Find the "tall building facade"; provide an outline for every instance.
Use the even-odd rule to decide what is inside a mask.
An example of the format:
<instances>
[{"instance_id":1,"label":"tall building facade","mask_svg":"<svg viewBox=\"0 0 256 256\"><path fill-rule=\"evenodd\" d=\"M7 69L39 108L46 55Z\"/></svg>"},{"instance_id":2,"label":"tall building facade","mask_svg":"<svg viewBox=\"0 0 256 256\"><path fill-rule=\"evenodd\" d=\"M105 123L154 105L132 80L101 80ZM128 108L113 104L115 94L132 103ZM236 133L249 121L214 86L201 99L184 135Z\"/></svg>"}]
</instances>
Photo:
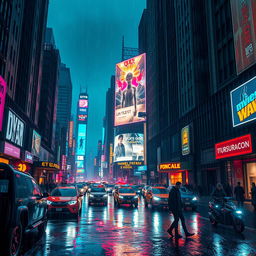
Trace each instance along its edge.
<instances>
[{"instance_id":1,"label":"tall building facade","mask_svg":"<svg viewBox=\"0 0 256 256\"><path fill-rule=\"evenodd\" d=\"M54 154L55 148L56 116L57 112L58 92L59 71L60 63L60 57L59 50L55 48L54 39L53 41L49 41L44 44L43 64L42 83L40 97L39 127L40 132L42 137L42 146L45 150L49 152L51 156L51 161L56 160ZM52 30L47 30L47 33L51 33L53 38Z\"/></svg>"},{"instance_id":2,"label":"tall building facade","mask_svg":"<svg viewBox=\"0 0 256 256\"><path fill-rule=\"evenodd\" d=\"M256 178L254 157L255 153L255 132L252 111L246 112L250 107L249 93L254 90L255 64L252 60L254 52L255 38L251 31L256 31L253 24L255 9L247 0L239 3L228 1L199 1L195 4L190 1L161 1L147 0L147 9L143 15L139 32L140 44L147 53L148 87L147 93L148 103L148 127L148 170L149 180L172 184L178 181L195 185L202 187L203 193L209 194L218 181L234 187L237 181L241 182L245 188L248 198L251 184ZM247 151L233 152L242 145L249 146ZM241 28L239 34L232 31L244 25L251 30L245 30ZM148 23L144 22L147 18Z\"/></svg>"}]
</instances>

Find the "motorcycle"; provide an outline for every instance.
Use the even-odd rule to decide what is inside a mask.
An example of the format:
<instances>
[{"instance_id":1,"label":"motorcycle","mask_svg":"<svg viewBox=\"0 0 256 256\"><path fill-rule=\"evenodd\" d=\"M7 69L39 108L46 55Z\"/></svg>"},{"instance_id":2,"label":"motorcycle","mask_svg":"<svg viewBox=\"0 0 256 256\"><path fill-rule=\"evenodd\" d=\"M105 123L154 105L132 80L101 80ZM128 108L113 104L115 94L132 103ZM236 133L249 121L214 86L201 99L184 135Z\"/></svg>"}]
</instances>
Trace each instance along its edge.
<instances>
[{"instance_id":1,"label":"motorcycle","mask_svg":"<svg viewBox=\"0 0 256 256\"><path fill-rule=\"evenodd\" d=\"M235 231L241 234L244 230L244 221L242 220L243 214L242 210L238 209L234 203L233 204L232 198L229 198L225 197L225 198L221 200L215 198L209 202L209 218L212 225L215 226L219 223L226 225L232 225Z\"/></svg>"}]
</instances>

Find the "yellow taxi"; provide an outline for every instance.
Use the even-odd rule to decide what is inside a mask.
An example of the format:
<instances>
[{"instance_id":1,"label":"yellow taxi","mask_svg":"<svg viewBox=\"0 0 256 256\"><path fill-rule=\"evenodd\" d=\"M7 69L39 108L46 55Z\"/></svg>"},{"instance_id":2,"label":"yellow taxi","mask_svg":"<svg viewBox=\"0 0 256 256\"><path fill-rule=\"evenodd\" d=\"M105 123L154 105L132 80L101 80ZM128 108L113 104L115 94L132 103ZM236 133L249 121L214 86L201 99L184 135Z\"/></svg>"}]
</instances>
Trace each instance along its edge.
<instances>
[{"instance_id":1,"label":"yellow taxi","mask_svg":"<svg viewBox=\"0 0 256 256\"><path fill-rule=\"evenodd\" d=\"M118 207L120 207L122 205L127 204L131 206L138 207L138 203L139 197L134 190L130 187L122 187L120 188L116 188L113 195L114 195L114 204Z\"/></svg>"},{"instance_id":2,"label":"yellow taxi","mask_svg":"<svg viewBox=\"0 0 256 256\"><path fill-rule=\"evenodd\" d=\"M157 207L168 207L168 200L169 194L168 190L164 187L157 186L159 187L150 187L147 191L145 195L145 206L148 207L148 205L151 205L152 209L156 208Z\"/></svg>"}]
</instances>

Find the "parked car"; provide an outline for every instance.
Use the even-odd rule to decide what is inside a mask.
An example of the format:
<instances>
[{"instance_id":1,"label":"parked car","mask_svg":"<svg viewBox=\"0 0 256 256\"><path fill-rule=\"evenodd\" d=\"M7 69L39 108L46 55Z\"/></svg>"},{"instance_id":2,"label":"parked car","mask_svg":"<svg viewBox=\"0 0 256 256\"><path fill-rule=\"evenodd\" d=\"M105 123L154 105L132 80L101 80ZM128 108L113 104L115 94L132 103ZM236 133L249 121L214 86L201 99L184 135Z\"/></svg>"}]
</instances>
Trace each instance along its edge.
<instances>
[{"instance_id":1,"label":"parked car","mask_svg":"<svg viewBox=\"0 0 256 256\"><path fill-rule=\"evenodd\" d=\"M168 205L168 200L169 194L168 190L164 187L160 186L162 187L150 187L147 191L145 195L145 206L148 207L148 205L151 205L152 209L157 208L155 207L160 207L164 208L165 206L167 209Z\"/></svg>"},{"instance_id":2,"label":"parked car","mask_svg":"<svg viewBox=\"0 0 256 256\"><path fill-rule=\"evenodd\" d=\"M53 190L50 195L47 199L48 209L48 214L49 216L59 214L65 214L74 215L72 216L78 217L81 212L82 206L82 197L83 195L79 193L75 186L69 186L63 187L65 186L61 187L58 187Z\"/></svg>"},{"instance_id":3,"label":"parked car","mask_svg":"<svg viewBox=\"0 0 256 256\"><path fill-rule=\"evenodd\" d=\"M96 204L101 204L106 206L108 202L108 194L105 188L101 186L97 187L92 187L89 193L88 203L89 205Z\"/></svg>"},{"instance_id":4,"label":"parked car","mask_svg":"<svg viewBox=\"0 0 256 256\"><path fill-rule=\"evenodd\" d=\"M106 184L105 187L106 187L106 191L110 194L112 195L113 191L115 187L115 185L113 184Z\"/></svg>"},{"instance_id":5,"label":"parked car","mask_svg":"<svg viewBox=\"0 0 256 256\"><path fill-rule=\"evenodd\" d=\"M47 225L47 204L46 202L48 194L43 194L40 188L31 175L13 169L10 165L0 163L0 235L1 239L0 250L0 255L7 256L16 256L20 255L23 242L24 234L31 231L36 228L38 229L40 237L44 233Z\"/></svg>"}]
</instances>

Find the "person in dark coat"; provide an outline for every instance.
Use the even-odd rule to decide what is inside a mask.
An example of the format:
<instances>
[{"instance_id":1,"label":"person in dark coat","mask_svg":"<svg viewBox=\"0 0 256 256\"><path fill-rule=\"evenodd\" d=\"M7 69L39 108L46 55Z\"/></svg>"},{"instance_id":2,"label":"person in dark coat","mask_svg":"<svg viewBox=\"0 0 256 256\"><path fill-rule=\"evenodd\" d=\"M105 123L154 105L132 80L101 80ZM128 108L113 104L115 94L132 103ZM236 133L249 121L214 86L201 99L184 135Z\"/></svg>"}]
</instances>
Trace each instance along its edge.
<instances>
[{"instance_id":1,"label":"person in dark coat","mask_svg":"<svg viewBox=\"0 0 256 256\"><path fill-rule=\"evenodd\" d=\"M221 183L218 183L216 186L216 187L213 191L211 195L212 197L217 199L221 200L225 199L223 198L226 197L226 194Z\"/></svg>"},{"instance_id":2,"label":"person in dark coat","mask_svg":"<svg viewBox=\"0 0 256 256\"><path fill-rule=\"evenodd\" d=\"M182 238L178 231L178 224L179 220L181 220L182 226L185 233L186 237L189 237L194 235L194 233L189 233L186 226L184 216L182 212L182 204L180 191L179 191L181 184L180 182L177 182L175 186L173 186L169 193L168 204L169 208L172 213L174 217L174 220L167 231L172 238L173 236L172 232L174 228L175 230L175 238L177 239Z\"/></svg>"},{"instance_id":3,"label":"person in dark coat","mask_svg":"<svg viewBox=\"0 0 256 256\"><path fill-rule=\"evenodd\" d=\"M253 181L251 190L252 202L253 207L254 205L254 209L256 212L256 187L254 182Z\"/></svg>"},{"instance_id":4,"label":"person in dark coat","mask_svg":"<svg viewBox=\"0 0 256 256\"><path fill-rule=\"evenodd\" d=\"M240 182L238 182L237 185L234 190L235 197L238 204L238 207L243 207L243 205L245 198L244 196L245 192L243 187L242 187Z\"/></svg>"}]
</instances>

